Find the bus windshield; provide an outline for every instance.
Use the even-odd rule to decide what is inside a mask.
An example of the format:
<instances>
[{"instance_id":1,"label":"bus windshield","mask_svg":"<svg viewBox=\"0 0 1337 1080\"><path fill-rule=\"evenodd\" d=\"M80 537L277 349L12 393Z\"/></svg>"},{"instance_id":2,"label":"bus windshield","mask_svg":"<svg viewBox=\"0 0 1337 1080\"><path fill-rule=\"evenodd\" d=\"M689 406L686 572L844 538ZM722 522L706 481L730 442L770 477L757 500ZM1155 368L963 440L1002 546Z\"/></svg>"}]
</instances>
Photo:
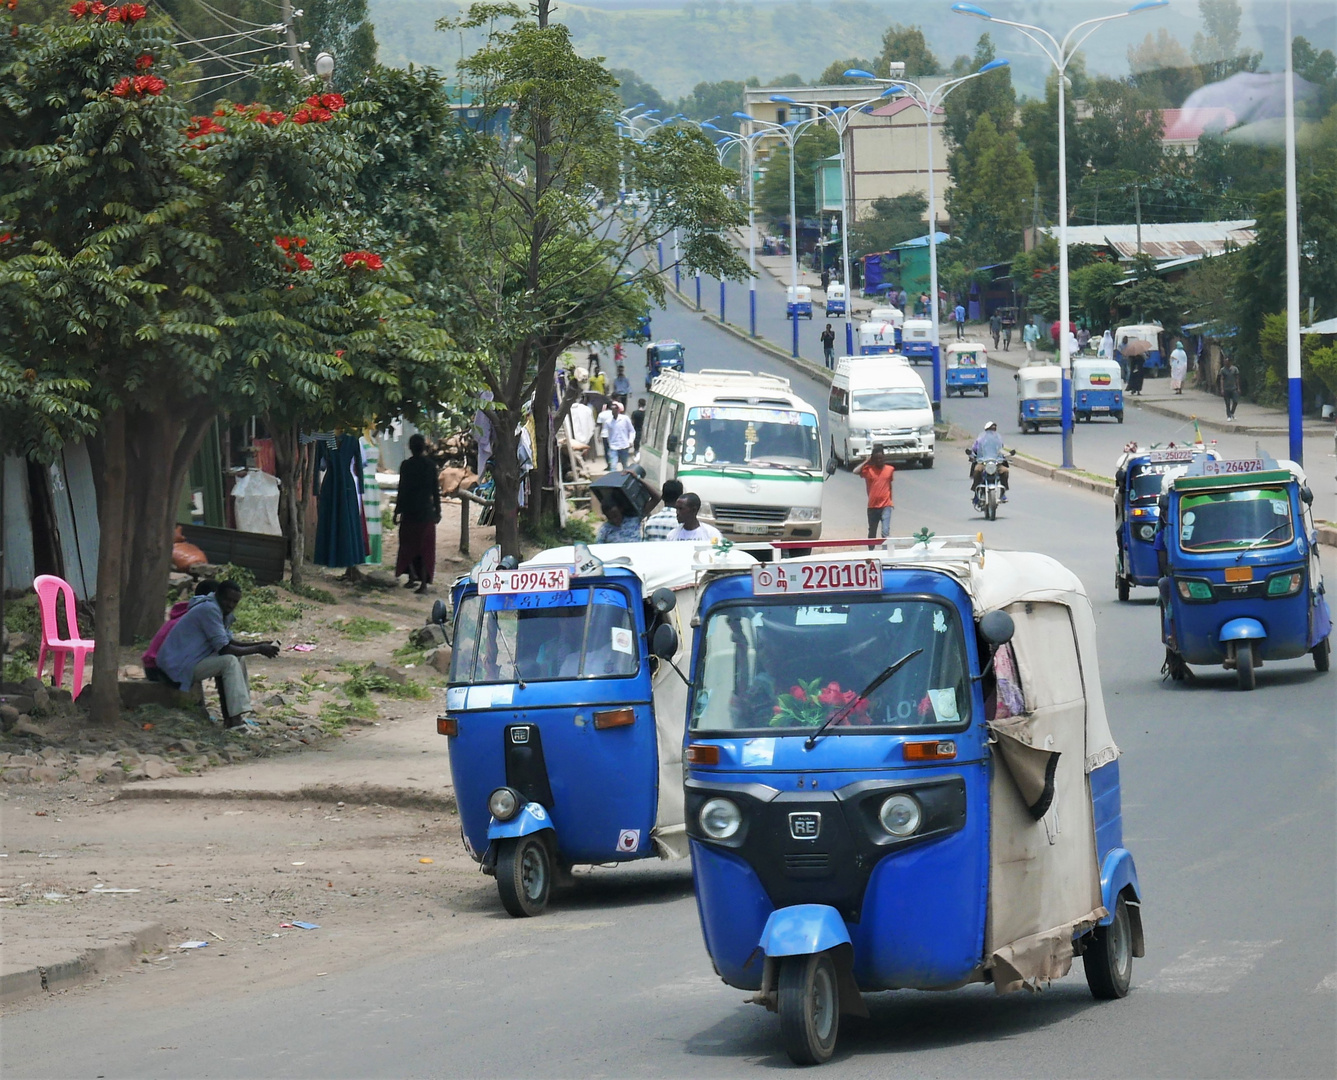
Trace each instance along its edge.
<instances>
[{"instance_id":1,"label":"bus windshield","mask_svg":"<svg viewBox=\"0 0 1337 1080\"><path fill-rule=\"evenodd\" d=\"M470 595L463 600L457 613L450 682L456 684L532 681L636 675L640 662L634 620L623 591L608 587L589 587L562 592L486 596Z\"/></svg>"},{"instance_id":2,"label":"bus windshield","mask_svg":"<svg viewBox=\"0 0 1337 1080\"><path fill-rule=\"evenodd\" d=\"M683 465L724 465L791 466L816 469L821 468L821 445L816 416L812 413L780 408L717 406L688 409L681 459Z\"/></svg>"},{"instance_id":3,"label":"bus windshield","mask_svg":"<svg viewBox=\"0 0 1337 1080\"><path fill-rule=\"evenodd\" d=\"M971 682L964 635L955 609L933 600L882 598L816 606L788 602L725 604L710 613L702 632L704 645L693 690L690 727L698 733L756 730L784 734L814 730L838 710L852 704L847 717L827 730L832 733L908 728L957 729L970 722ZM863 701L857 695L889 666L917 650L922 650Z\"/></svg>"},{"instance_id":4,"label":"bus windshield","mask_svg":"<svg viewBox=\"0 0 1337 1080\"><path fill-rule=\"evenodd\" d=\"M1294 534L1289 496L1285 488L1256 488L1249 489L1186 495L1180 501L1180 546L1186 551L1213 551L1280 546L1291 542Z\"/></svg>"}]
</instances>

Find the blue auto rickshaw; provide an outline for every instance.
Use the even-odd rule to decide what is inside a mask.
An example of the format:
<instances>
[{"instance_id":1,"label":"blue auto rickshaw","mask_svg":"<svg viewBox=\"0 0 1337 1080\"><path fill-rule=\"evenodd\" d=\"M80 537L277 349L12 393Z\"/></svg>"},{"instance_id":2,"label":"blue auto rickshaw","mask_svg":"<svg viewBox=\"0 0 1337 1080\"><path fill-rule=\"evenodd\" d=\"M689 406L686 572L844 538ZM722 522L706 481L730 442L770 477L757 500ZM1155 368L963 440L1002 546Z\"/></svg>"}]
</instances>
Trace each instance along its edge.
<instances>
[{"instance_id":1,"label":"blue auto rickshaw","mask_svg":"<svg viewBox=\"0 0 1337 1080\"><path fill-rule=\"evenodd\" d=\"M813 316L811 287L804 285L787 287L786 317L790 319L805 317L811 320Z\"/></svg>"},{"instance_id":2,"label":"blue auto rickshaw","mask_svg":"<svg viewBox=\"0 0 1337 1080\"><path fill-rule=\"evenodd\" d=\"M801 558L710 574L700 592L686 748L686 814L698 908L707 950L721 978L778 1015L785 1049L800 1064L821 1063L833 1054L842 1012L868 1016L861 993L899 988L948 990L973 982L991 983L997 992L1038 988L1067 973L1079 954L1096 998L1122 998L1130 987L1132 958L1143 955L1139 878L1122 840L1118 754L1103 710L1092 609L1076 575L1044 555L989 551L976 536L892 540L867 555Z\"/></svg>"},{"instance_id":3,"label":"blue auto rickshaw","mask_svg":"<svg viewBox=\"0 0 1337 1080\"><path fill-rule=\"evenodd\" d=\"M954 392L963 397L968 392L978 391L985 397L989 397L989 378L987 349L982 343L961 341L948 344L943 350L944 358L945 382L947 397Z\"/></svg>"},{"instance_id":4,"label":"blue auto rickshaw","mask_svg":"<svg viewBox=\"0 0 1337 1080\"><path fill-rule=\"evenodd\" d=\"M653 382L663 371L670 370L681 372L685 370L685 351L683 345L675 339L666 339L647 346L646 353L646 385L647 391Z\"/></svg>"},{"instance_id":5,"label":"blue auto rickshaw","mask_svg":"<svg viewBox=\"0 0 1337 1080\"><path fill-rule=\"evenodd\" d=\"M901 326L901 350L910 360L912 364L922 361L932 362L934 356L933 333L933 322L926 318L905 318Z\"/></svg>"},{"instance_id":6,"label":"blue auto rickshaw","mask_svg":"<svg viewBox=\"0 0 1337 1080\"><path fill-rule=\"evenodd\" d=\"M1040 364L1020 368L1014 374L1018 396L1018 424L1022 433L1039 432L1042 427L1062 425L1062 384L1061 371L1058 366Z\"/></svg>"},{"instance_id":7,"label":"blue auto rickshaw","mask_svg":"<svg viewBox=\"0 0 1337 1080\"><path fill-rule=\"evenodd\" d=\"M1217 457L1215 450L1171 447L1164 449L1151 449L1136 447L1126 450L1117 463L1115 473L1116 561L1115 583L1118 600L1129 601L1131 586L1155 587L1161 576L1156 542L1159 519L1159 500L1167 474L1184 471L1196 454Z\"/></svg>"},{"instance_id":8,"label":"blue auto rickshaw","mask_svg":"<svg viewBox=\"0 0 1337 1080\"><path fill-rule=\"evenodd\" d=\"M847 293L845 284L833 282L826 288L826 313L827 317L836 316L845 316L847 309Z\"/></svg>"},{"instance_id":9,"label":"blue auto rickshaw","mask_svg":"<svg viewBox=\"0 0 1337 1080\"><path fill-rule=\"evenodd\" d=\"M686 856L681 781L681 750L687 688L671 664L684 664L690 649L696 576L713 565L744 565L755 561L740 550L717 554L686 542L556 547L517 567L499 567L495 547L454 589L453 651L445 714L438 719L438 731L447 737L465 849L496 880L502 904L512 916L533 916L545 910L554 879L574 865L618 863L642 858Z\"/></svg>"},{"instance_id":10,"label":"blue auto rickshaw","mask_svg":"<svg viewBox=\"0 0 1337 1080\"><path fill-rule=\"evenodd\" d=\"M1312 495L1300 466L1263 457L1246 460L1194 460L1184 475L1174 478L1160 503L1161 531L1157 538L1164 555L1159 601L1166 658L1163 670L1175 681L1185 680L1190 665L1221 665L1236 672L1239 689L1252 691L1256 684L1256 669L1264 663L1311 655L1318 672L1329 670L1331 619L1326 599L1311 508Z\"/></svg>"},{"instance_id":11,"label":"blue auto rickshaw","mask_svg":"<svg viewBox=\"0 0 1337 1080\"><path fill-rule=\"evenodd\" d=\"M1089 422L1098 417L1109 417L1121 424L1124 420L1123 384L1119 364L1112 359L1096 358L1074 358L1071 372L1074 418Z\"/></svg>"}]
</instances>

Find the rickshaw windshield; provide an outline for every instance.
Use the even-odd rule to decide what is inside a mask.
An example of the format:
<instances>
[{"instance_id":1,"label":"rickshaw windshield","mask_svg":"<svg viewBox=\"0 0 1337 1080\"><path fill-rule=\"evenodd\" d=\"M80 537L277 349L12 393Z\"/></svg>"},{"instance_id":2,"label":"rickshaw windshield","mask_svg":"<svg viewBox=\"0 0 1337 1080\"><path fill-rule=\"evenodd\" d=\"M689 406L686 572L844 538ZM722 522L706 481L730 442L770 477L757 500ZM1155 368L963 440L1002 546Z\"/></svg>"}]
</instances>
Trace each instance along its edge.
<instances>
[{"instance_id":1,"label":"rickshaw windshield","mask_svg":"<svg viewBox=\"0 0 1337 1080\"><path fill-rule=\"evenodd\" d=\"M802 411L775 408L726 406L688 409L686 431L681 458L682 464L780 466L793 466L816 469L821 467L821 448L816 416Z\"/></svg>"},{"instance_id":2,"label":"rickshaw windshield","mask_svg":"<svg viewBox=\"0 0 1337 1080\"><path fill-rule=\"evenodd\" d=\"M1149 502L1157 500L1162 491L1164 476L1169 467L1162 464L1152 464L1133 468L1129 481L1129 498L1134 502Z\"/></svg>"},{"instance_id":3,"label":"rickshaw windshield","mask_svg":"<svg viewBox=\"0 0 1337 1080\"><path fill-rule=\"evenodd\" d=\"M656 349L656 355L658 362L662 365L672 365L681 362L683 355L683 350L681 345L659 345Z\"/></svg>"},{"instance_id":4,"label":"rickshaw windshield","mask_svg":"<svg viewBox=\"0 0 1337 1080\"><path fill-rule=\"evenodd\" d=\"M879 390L854 392L851 403L851 411L884 412L930 408L929 400L923 390Z\"/></svg>"},{"instance_id":5,"label":"rickshaw windshield","mask_svg":"<svg viewBox=\"0 0 1337 1080\"><path fill-rule=\"evenodd\" d=\"M840 604L756 603L722 605L707 618L691 713L691 729L698 732L765 730L778 733L811 731L849 703L887 667L916 650L923 650L848 713L847 717L826 730L837 734L912 728L957 729L970 722L971 682L964 637L956 611L945 603L923 599L879 598Z\"/></svg>"},{"instance_id":6,"label":"rickshaw windshield","mask_svg":"<svg viewBox=\"0 0 1337 1080\"><path fill-rule=\"evenodd\" d=\"M1291 543L1294 534L1290 500L1285 488L1256 488L1189 495L1182 496L1180 504L1179 528L1180 546L1186 551L1217 551L1256 547L1273 547Z\"/></svg>"},{"instance_id":7,"label":"rickshaw windshield","mask_svg":"<svg viewBox=\"0 0 1337 1080\"><path fill-rule=\"evenodd\" d=\"M457 684L555 680L573 678L628 677L637 674L640 660L634 621L626 594L618 589L598 586L561 592L466 597L458 609L450 681Z\"/></svg>"}]
</instances>

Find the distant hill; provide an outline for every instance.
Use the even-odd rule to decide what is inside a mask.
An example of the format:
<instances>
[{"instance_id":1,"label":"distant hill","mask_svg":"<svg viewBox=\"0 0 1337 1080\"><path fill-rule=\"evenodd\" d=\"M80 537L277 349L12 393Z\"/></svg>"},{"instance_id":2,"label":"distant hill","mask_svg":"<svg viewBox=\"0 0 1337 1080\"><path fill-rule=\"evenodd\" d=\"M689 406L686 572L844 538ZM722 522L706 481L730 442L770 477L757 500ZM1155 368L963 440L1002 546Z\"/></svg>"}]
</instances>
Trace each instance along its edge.
<instances>
[{"instance_id":1,"label":"distant hill","mask_svg":"<svg viewBox=\"0 0 1337 1080\"><path fill-rule=\"evenodd\" d=\"M698 82L757 77L765 82L790 71L814 80L830 62L852 56L876 57L886 28L893 22L919 24L942 63L972 52L980 32L991 31L999 54L1013 60L1015 85L1023 95L1038 95L1049 68L1034 46L1015 31L951 13L948 1L911 5L894 0L781 0L681 2L677 0L595 0L585 5L560 4L554 14L570 28L578 49L585 55L603 55L610 67L632 69L671 100L689 93ZM479 39L435 32L433 23L465 6L448 0L369 0L383 63L402 66L410 62L452 71L460 55L476 48ZM1128 45L1163 27L1187 48L1200 24L1196 2L1177 0L1169 8L1120 20L1100 29L1087 48L1088 69L1094 73L1126 75ZM1116 0L995 0L983 3L998 16L1016 18L1057 29L1123 8ZM1262 0L1244 0L1244 42L1266 52L1264 67L1280 55L1279 5ZM1332 0L1295 0L1296 33L1310 32L1319 48L1333 47Z\"/></svg>"}]
</instances>

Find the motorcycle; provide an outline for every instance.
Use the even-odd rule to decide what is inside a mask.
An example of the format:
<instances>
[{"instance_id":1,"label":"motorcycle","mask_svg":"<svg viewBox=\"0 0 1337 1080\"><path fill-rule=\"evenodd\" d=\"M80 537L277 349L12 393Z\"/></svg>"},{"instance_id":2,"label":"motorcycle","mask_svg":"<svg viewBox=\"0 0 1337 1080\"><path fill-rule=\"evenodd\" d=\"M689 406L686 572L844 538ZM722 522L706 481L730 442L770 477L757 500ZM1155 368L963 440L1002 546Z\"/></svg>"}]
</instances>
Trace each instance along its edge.
<instances>
[{"instance_id":1,"label":"motorcycle","mask_svg":"<svg viewBox=\"0 0 1337 1080\"><path fill-rule=\"evenodd\" d=\"M977 459L973 450L967 448L966 452L971 464L972 478L977 464L983 465L979 476L975 481L972 492L972 504L975 510L984 513L986 520L996 521L997 507L1005 498L1001 469L1008 462L1006 457Z\"/></svg>"}]
</instances>

